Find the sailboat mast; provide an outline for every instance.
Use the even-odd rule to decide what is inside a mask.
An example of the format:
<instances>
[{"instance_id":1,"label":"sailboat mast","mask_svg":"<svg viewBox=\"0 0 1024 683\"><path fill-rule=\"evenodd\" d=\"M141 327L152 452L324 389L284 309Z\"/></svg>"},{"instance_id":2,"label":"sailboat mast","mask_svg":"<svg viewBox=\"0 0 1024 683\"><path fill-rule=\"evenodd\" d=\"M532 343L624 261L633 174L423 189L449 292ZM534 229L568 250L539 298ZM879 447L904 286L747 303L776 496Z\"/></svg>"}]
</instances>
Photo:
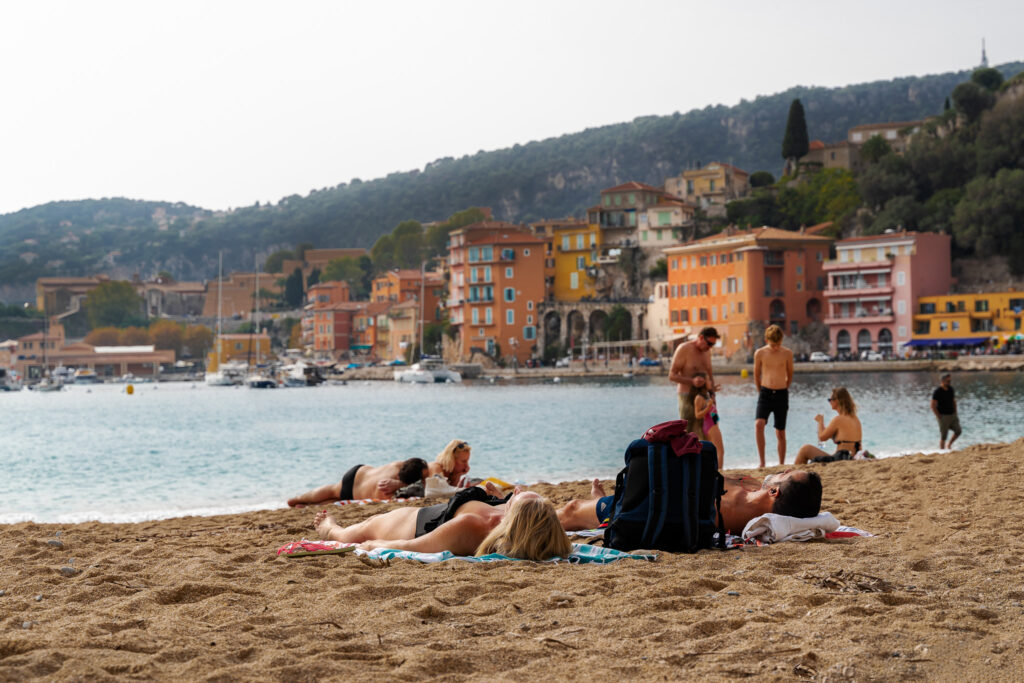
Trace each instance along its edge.
<instances>
[{"instance_id":1,"label":"sailboat mast","mask_svg":"<svg viewBox=\"0 0 1024 683\"><path fill-rule=\"evenodd\" d=\"M221 338L222 332L222 279L223 261L222 252L219 252L218 285L217 316L217 371L221 372L220 364L222 363L222 342Z\"/></svg>"},{"instance_id":2,"label":"sailboat mast","mask_svg":"<svg viewBox=\"0 0 1024 683\"><path fill-rule=\"evenodd\" d=\"M421 285L420 308L419 320L420 334L419 346L420 348L420 359L422 359L424 355L424 311L425 289L425 271L426 261L421 262Z\"/></svg>"}]
</instances>

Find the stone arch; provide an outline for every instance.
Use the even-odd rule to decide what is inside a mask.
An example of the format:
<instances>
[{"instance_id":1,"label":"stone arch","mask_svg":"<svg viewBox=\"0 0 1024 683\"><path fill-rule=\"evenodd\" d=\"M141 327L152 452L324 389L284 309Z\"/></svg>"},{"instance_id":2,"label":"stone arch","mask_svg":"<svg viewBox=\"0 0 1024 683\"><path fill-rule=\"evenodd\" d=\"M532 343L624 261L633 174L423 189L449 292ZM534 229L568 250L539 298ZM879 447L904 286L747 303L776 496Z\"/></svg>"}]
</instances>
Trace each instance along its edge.
<instances>
[{"instance_id":1,"label":"stone arch","mask_svg":"<svg viewBox=\"0 0 1024 683\"><path fill-rule=\"evenodd\" d=\"M566 317L566 333L567 337L566 344L570 347L580 345L584 335L587 331L586 319L583 313L578 310L571 310Z\"/></svg>"},{"instance_id":2,"label":"stone arch","mask_svg":"<svg viewBox=\"0 0 1024 683\"><path fill-rule=\"evenodd\" d=\"M883 328L879 331L877 340L878 342L878 352L888 355L891 355L893 351L893 339L891 331L887 328Z\"/></svg>"},{"instance_id":3,"label":"stone arch","mask_svg":"<svg viewBox=\"0 0 1024 683\"><path fill-rule=\"evenodd\" d=\"M851 336L849 330L843 329L838 332L836 339L836 350L839 354L851 352Z\"/></svg>"},{"instance_id":4,"label":"stone arch","mask_svg":"<svg viewBox=\"0 0 1024 683\"><path fill-rule=\"evenodd\" d=\"M817 322L821 322L822 305L820 300L816 298L810 298L806 305L806 316L810 321Z\"/></svg>"},{"instance_id":5,"label":"stone arch","mask_svg":"<svg viewBox=\"0 0 1024 683\"><path fill-rule=\"evenodd\" d=\"M597 309L590 312L588 323L588 327L590 331L590 341L607 341L606 336L606 332L608 320L608 315L606 311L601 309Z\"/></svg>"},{"instance_id":6,"label":"stone arch","mask_svg":"<svg viewBox=\"0 0 1024 683\"><path fill-rule=\"evenodd\" d=\"M872 346L872 341L870 331L866 329L862 329L858 332L857 339L857 349L858 353L871 350Z\"/></svg>"},{"instance_id":7,"label":"stone arch","mask_svg":"<svg viewBox=\"0 0 1024 683\"><path fill-rule=\"evenodd\" d=\"M786 315L785 308L785 304L783 300L778 298L772 300L769 307L769 319L771 324L776 324L785 329L785 321Z\"/></svg>"},{"instance_id":8,"label":"stone arch","mask_svg":"<svg viewBox=\"0 0 1024 683\"><path fill-rule=\"evenodd\" d=\"M543 329L543 342L546 346L562 343L562 319L560 314L556 311L549 311L544 314L542 321Z\"/></svg>"}]
</instances>

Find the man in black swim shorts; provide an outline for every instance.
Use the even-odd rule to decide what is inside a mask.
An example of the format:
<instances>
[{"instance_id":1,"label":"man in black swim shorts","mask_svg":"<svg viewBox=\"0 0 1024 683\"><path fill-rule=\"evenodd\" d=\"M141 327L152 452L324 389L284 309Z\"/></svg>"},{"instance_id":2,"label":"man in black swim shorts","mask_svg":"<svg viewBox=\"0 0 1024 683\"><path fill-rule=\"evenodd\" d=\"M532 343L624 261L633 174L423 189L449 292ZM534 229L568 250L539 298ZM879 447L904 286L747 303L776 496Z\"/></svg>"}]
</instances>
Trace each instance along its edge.
<instances>
[{"instance_id":1,"label":"man in black swim shorts","mask_svg":"<svg viewBox=\"0 0 1024 683\"><path fill-rule=\"evenodd\" d=\"M788 390L793 378L793 352L782 346L783 332L780 326L774 324L769 326L765 332L766 345L757 350L754 357L754 380L759 392L755 417L755 439L758 451L759 467L765 467L765 440L764 431L769 415L774 415L774 427L778 443L779 465L784 464L786 449L786 420L788 412Z\"/></svg>"}]
</instances>

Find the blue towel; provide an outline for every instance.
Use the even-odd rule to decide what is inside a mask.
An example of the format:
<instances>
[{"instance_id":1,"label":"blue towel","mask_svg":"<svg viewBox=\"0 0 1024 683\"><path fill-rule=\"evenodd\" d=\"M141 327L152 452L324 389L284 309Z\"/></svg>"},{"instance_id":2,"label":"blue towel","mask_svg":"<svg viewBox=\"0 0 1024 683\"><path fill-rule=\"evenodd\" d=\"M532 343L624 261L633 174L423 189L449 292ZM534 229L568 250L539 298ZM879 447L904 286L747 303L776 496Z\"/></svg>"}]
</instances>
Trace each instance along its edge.
<instances>
[{"instance_id":1,"label":"blue towel","mask_svg":"<svg viewBox=\"0 0 1024 683\"><path fill-rule=\"evenodd\" d=\"M520 561L519 558L513 558L496 553L477 557L473 556L457 556L448 551L436 553L425 553L380 548L372 551L358 550L354 551L371 559L410 559L425 563L433 563L456 559L471 562ZM657 559L657 554L632 554L612 549L585 544L574 543L572 552L568 558L554 557L545 562L567 562L577 564L584 564L588 563L605 564L625 558L653 561Z\"/></svg>"}]
</instances>

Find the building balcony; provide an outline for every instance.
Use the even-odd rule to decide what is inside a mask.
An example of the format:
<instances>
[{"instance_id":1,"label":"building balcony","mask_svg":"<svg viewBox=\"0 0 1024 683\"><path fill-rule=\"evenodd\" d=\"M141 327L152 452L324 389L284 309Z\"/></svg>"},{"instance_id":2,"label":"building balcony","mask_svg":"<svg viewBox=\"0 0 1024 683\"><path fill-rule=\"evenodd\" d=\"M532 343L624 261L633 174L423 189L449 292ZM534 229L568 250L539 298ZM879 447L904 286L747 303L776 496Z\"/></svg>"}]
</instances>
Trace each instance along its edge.
<instances>
[{"instance_id":1,"label":"building balcony","mask_svg":"<svg viewBox=\"0 0 1024 683\"><path fill-rule=\"evenodd\" d=\"M488 298L483 298L466 300L466 302L472 305L483 304L492 304L496 300L492 297L486 297Z\"/></svg>"},{"instance_id":2,"label":"building balcony","mask_svg":"<svg viewBox=\"0 0 1024 683\"><path fill-rule=\"evenodd\" d=\"M827 325L850 325L880 323L887 324L892 324L895 320L892 311L884 312L872 312L861 315L855 315L827 317L823 322Z\"/></svg>"},{"instance_id":3,"label":"building balcony","mask_svg":"<svg viewBox=\"0 0 1024 683\"><path fill-rule=\"evenodd\" d=\"M835 259L827 260L823 263L823 270L827 272L834 271L854 271L871 269L872 270L891 270L892 266L892 260L888 258L884 260L864 261L849 261L841 262Z\"/></svg>"},{"instance_id":4,"label":"building balcony","mask_svg":"<svg viewBox=\"0 0 1024 683\"><path fill-rule=\"evenodd\" d=\"M833 287L826 289L823 293L825 297L850 297L854 298L868 296L883 296L887 295L891 296L894 292L893 286L870 286L865 283L862 287L861 285L850 287Z\"/></svg>"}]
</instances>

